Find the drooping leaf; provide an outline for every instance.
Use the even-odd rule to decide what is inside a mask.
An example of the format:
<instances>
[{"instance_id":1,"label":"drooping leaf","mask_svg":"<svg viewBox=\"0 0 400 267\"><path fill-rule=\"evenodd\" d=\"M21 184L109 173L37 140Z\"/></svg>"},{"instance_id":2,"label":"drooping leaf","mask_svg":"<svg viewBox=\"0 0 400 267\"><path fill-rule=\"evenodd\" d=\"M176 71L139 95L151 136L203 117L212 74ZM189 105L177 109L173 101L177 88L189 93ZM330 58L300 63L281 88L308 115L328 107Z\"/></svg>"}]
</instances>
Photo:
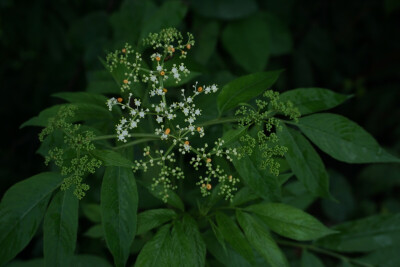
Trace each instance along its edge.
<instances>
[{"instance_id":1,"label":"drooping leaf","mask_svg":"<svg viewBox=\"0 0 400 267\"><path fill-rule=\"evenodd\" d=\"M268 61L270 52L269 47L270 42L269 37L269 28L265 17L260 14L256 14L243 20L239 20L229 23L222 32L222 44L230 55L236 62L240 66L249 73L263 71L265 68Z\"/></svg>"},{"instance_id":2,"label":"drooping leaf","mask_svg":"<svg viewBox=\"0 0 400 267\"><path fill-rule=\"evenodd\" d=\"M218 96L218 108L221 114L226 111L236 107L242 102L246 102L259 95L266 90L275 83L278 78L281 71L271 71L267 72L262 72L248 75L240 77L232 81L224 86Z\"/></svg>"},{"instance_id":3,"label":"drooping leaf","mask_svg":"<svg viewBox=\"0 0 400 267\"><path fill-rule=\"evenodd\" d=\"M136 231L137 225L137 219L138 197L136 183L131 168L115 167L107 167L104 176L101 189L101 199L102 221L104 229L105 239L108 247L113 255L115 264L117 266L124 266L129 256L130 251L130 247L133 241Z\"/></svg>"},{"instance_id":4,"label":"drooping leaf","mask_svg":"<svg viewBox=\"0 0 400 267\"><path fill-rule=\"evenodd\" d=\"M200 14L205 17L217 18L226 20L243 18L248 16L256 11L258 7L256 0L202 0L204 1L190 0L191 4L194 11Z\"/></svg>"},{"instance_id":5,"label":"drooping leaf","mask_svg":"<svg viewBox=\"0 0 400 267\"><path fill-rule=\"evenodd\" d=\"M4 195L0 204L0 265L3 265L16 256L30 241L36 232L41 222L46 210L48 202L53 191L62 184L62 179L60 174L47 172L39 174L13 185Z\"/></svg>"},{"instance_id":6,"label":"drooping leaf","mask_svg":"<svg viewBox=\"0 0 400 267\"><path fill-rule=\"evenodd\" d=\"M130 168L134 165L133 164L130 160L124 157L120 154L117 152L110 150L101 150L98 149L91 151L91 155L100 160L104 163L105 166L109 166L122 167Z\"/></svg>"},{"instance_id":7,"label":"drooping leaf","mask_svg":"<svg viewBox=\"0 0 400 267\"><path fill-rule=\"evenodd\" d=\"M236 193L231 204L234 206L238 206L254 200L259 199L259 196L255 194L254 194L252 189L246 186L244 186Z\"/></svg>"},{"instance_id":8,"label":"drooping leaf","mask_svg":"<svg viewBox=\"0 0 400 267\"><path fill-rule=\"evenodd\" d=\"M311 194L310 194L309 190L306 189L303 183L297 180L289 183L285 185L282 191L282 203L295 207L299 209L304 210L308 208L316 199L317 197Z\"/></svg>"},{"instance_id":9,"label":"drooping leaf","mask_svg":"<svg viewBox=\"0 0 400 267\"><path fill-rule=\"evenodd\" d=\"M344 252L367 252L386 247L395 246L400 246L400 213L397 214L377 215L357 220L343 223L332 228L340 232L339 233L323 238L317 241L318 245L329 249Z\"/></svg>"},{"instance_id":10,"label":"drooping leaf","mask_svg":"<svg viewBox=\"0 0 400 267\"><path fill-rule=\"evenodd\" d=\"M329 178L324 165L321 159L310 143L297 131L283 125L281 125L282 129L277 133L281 143L289 149L285 154L285 157L295 175L305 186L311 193L317 196L330 198L329 187Z\"/></svg>"},{"instance_id":11,"label":"drooping leaf","mask_svg":"<svg viewBox=\"0 0 400 267\"><path fill-rule=\"evenodd\" d=\"M322 262L318 257L311 253L306 250L303 250L301 260L301 266L303 267L307 267L311 266L316 267L323 267L325 266Z\"/></svg>"},{"instance_id":12,"label":"drooping leaf","mask_svg":"<svg viewBox=\"0 0 400 267\"><path fill-rule=\"evenodd\" d=\"M274 240L262 225L254 218L250 214L236 210L236 216L239 224L243 230L247 239L253 248L273 267L278 267L289 266L285 256L280 249Z\"/></svg>"},{"instance_id":13,"label":"drooping leaf","mask_svg":"<svg viewBox=\"0 0 400 267\"><path fill-rule=\"evenodd\" d=\"M323 151L339 161L351 163L393 162L400 162L400 159L393 156L380 147L374 138L356 123L340 115L327 113L321 113L319 114L314 114L300 119L298 125L304 134Z\"/></svg>"},{"instance_id":14,"label":"drooping leaf","mask_svg":"<svg viewBox=\"0 0 400 267\"><path fill-rule=\"evenodd\" d=\"M43 229L44 231L44 258L46 266L71 266L77 238L78 222L78 199L70 190L58 192L53 198L50 204L45 216Z\"/></svg>"},{"instance_id":15,"label":"drooping leaf","mask_svg":"<svg viewBox=\"0 0 400 267\"><path fill-rule=\"evenodd\" d=\"M263 204L258 204L247 207L246 210L254 213L273 231L285 237L300 241L313 240L336 232L328 228L315 218L309 214L301 210L282 203L261 203Z\"/></svg>"},{"instance_id":16,"label":"drooping leaf","mask_svg":"<svg viewBox=\"0 0 400 267\"><path fill-rule=\"evenodd\" d=\"M219 228L224 238L232 247L236 251L250 262L254 262L254 255L251 247L248 242L245 238L242 232L233 219L230 218L226 215L220 212L216 212L216 220Z\"/></svg>"},{"instance_id":17,"label":"drooping leaf","mask_svg":"<svg viewBox=\"0 0 400 267\"><path fill-rule=\"evenodd\" d=\"M153 209L151 210L147 210L138 214L138 222L137 235L143 234L144 233L152 229L156 228L165 223L171 220L176 216L176 212L174 210L170 209Z\"/></svg>"},{"instance_id":18,"label":"drooping leaf","mask_svg":"<svg viewBox=\"0 0 400 267\"><path fill-rule=\"evenodd\" d=\"M330 109L335 107L341 104L353 96L349 95L345 95L337 93L327 89L321 88L298 88L282 93L279 98L283 101L291 101L299 110L302 116L308 114Z\"/></svg>"}]
</instances>

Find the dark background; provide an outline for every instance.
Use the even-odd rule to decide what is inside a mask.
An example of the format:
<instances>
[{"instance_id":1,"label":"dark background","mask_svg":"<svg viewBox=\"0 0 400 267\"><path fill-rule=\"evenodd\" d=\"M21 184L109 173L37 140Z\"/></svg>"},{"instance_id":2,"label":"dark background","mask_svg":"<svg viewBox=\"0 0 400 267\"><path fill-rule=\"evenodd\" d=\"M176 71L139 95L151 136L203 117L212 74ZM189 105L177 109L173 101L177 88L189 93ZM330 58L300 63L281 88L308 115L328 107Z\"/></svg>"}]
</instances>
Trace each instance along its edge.
<instances>
[{"instance_id":1,"label":"dark background","mask_svg":"<svg viewBox=\"0 0 400 267\"><path fill-rule=\"evenodd\" d=\"M302 87L322 87L346 94L354 94L353 98L333 111L348 117L358 123L373 135L384 148L396 155L400 155L400 64L400 1L392 0L326 1L260 0L178 1L179 9L166 8L165 1L62 0L4 1L0 1L0 77L2 97L1 105L2 133L0 160L0 196L13 184L46 169L42 158L35 153L39 146L37 135L41 129L32 127L18 128L22 123L46 108L62 102L50 95L64 91L89 91L109 93L108 80L102 76L102 66L97 57L105 57L106 51L121 47L127 40L136 44L144 29L156 30L169 26L175 26L182 30L193 32L198 42L193 48L194 60L191 64L210 82L218 82L221 86L236 77L257 71L280 69L286 69L274 89L281 91ZM309 208L329 223L333 223L381 212L400 211L399 191L400 177L398 166L388 164L374 165L350 165L338 162L323 154L323 159L332 176L332 192L342 202L341 206L319 200ZM252 20L258 16L266 20L263 28ZM228 38L230 29L234 34L233 41ZM250 65L239 59L250 60Z\"/></svg>"}]
</instances>

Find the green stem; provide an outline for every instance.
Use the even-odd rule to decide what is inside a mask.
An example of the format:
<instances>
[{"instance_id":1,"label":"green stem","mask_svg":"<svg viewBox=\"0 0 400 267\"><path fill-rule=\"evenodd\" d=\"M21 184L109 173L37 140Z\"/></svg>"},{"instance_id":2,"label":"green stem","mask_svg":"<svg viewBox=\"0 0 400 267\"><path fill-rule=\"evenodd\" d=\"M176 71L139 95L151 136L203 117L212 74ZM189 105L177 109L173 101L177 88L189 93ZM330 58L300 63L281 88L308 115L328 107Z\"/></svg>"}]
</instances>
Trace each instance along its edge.
<instances>
[{"instance_id":1,"label":"green stem","mask_svg":"<svg viewBox=\"0 0 400 267\"><path fill-rule=\"evenodd\" d=\"M132 136L130 137L143 138L141 137L148 138L159 138L161 137L155 134L141 133L134 133L130 135ZM104 135L95 137L90 140L94 141L103 140L117 138L118 135L114 134L115 135Z\"/></svg>"},{"instance_id":2,"label":"green stem","mask_svg":"<svg viewBox=\"0 0 400 267\"><path fill-rule=\"evenodd\" d=\"M284 240L276 240L278 244L280 244L286 246L299 247L303 249L306 249L314 251L318 253L333 257L341 260L351 262L360 266L369 267L374 267L373 265L366 263L362 262L358 260L347 257L341 254L330 251L317 247L313 245L297 243L295 242Z\"/></svg>"},{"instance_id":3,"label":"green stem","mask_svg":"<svg viewBox=\"0 0 400 267\"><path fill-rule=\"evenodd\" d=\"M124 148L138 144L150 141L157 140L160 138L143 138L145 139L141 139L130 142L123 145L112 148L115 150Z\"/></svg>"},{"instance_id":4,"label":"green stem","mask_svg":"<svg viewBox=\"0 0 400 267\"><path fill-rule=\"evenodd\" d=\"M219 118L212 120L204 122L199 124L199 126L208 126L218 124L233 122L236 122L240 120L242 118L240 117L226 117L224 118Z\"/></svg>"}]
</instances>

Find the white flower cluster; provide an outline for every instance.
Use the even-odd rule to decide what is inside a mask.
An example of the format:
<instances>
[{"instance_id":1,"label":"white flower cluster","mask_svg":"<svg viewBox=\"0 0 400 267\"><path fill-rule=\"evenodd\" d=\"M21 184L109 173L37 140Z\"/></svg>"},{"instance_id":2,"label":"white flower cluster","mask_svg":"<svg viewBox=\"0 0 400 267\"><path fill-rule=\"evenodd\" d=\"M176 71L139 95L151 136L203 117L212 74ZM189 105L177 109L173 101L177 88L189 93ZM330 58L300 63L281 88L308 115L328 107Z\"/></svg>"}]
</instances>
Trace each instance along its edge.
<instances>
[{"instance_id":1,"label":"white flower cluster","mask_svg":"<svg viewBox=\"0 0 400 267\"><path fill-rule=\"evenodd\" d=\"M166 79L172 79L178 84L182 78L190 73L184 63L174 64L168 68L163 63L173 56L176 51L181 51L181 57L185 57L188 51L195 44L192 35L188 34L188 41L184 43L181 34L174 29L167 29L158 34L152 34L144 41L158 51L151 54L149 59L153 64L154 70L143 68L141 63L142 59L141 55L133 51L128 44L120 51L109 55L107 59L111 71L121 66L127 69L121 88L122 92L130 91L134 92L133 83L138 82L148 83L150 88L148 92L150 98L144 96L143 100L136 98L130 92L128 99L118 98L110 98L106 103L110 111L116 105L129 113L124 115L116 126L117 141L127 142L128 138L133 137L135 128L138 128L140 121L146 117L150 117L155 121L154 136L159 136L161 140L171 145L166 151L158 150L152 153L148 147L144 150L143 159L134 162L133 171L141 170L146 171L149 167L157 165L161 168L160 175L153 180L153 189L162 188L161 193L165 202L168 195L168 190L175 189L172 178L179 179L185 178L182 170L178 167L169 167L176 162L173 149L178 150L180 154L194 153L195 155L189 163L198 171L199 166L206 165L206 177L200 176L199 186L203 195L208 195L212 187L210 182L218 180L220 184L220 193L231 199L238 179L226 174L218 165L214 166L211 162L211 157L225 157L230 161L232 155L237 155L236 149L222 149L223 141L219 139L216 143L214 148L207 152L207 144L198 150L192 147L189 137L198 135L201 139L205 134L204 128L200 125L196 125L197 118L202 115L202 110L195 105L195 98L201 94L217 93L218 89L217 85L199 85L197 81L190 90L181 89L181 101L167 102L168 89L164 87ZM173 122L179 118L182 125ZM129 55L135 55L132 63Z\"/></svg>"}]
</instances>

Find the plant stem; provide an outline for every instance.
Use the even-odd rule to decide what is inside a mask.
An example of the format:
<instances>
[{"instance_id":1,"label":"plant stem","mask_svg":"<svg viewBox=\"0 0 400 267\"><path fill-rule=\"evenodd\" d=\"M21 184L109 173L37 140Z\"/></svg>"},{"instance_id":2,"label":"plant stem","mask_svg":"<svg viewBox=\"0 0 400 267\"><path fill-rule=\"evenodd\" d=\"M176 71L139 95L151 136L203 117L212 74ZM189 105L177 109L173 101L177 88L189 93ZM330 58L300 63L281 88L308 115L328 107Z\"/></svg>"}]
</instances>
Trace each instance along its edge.
<instances>
[{"instance_id":1,"label":"plant stem","mask_svg":"<svg viewBox=\"0 0 400 267\"><path fill-rule=\"evenodd\" d=\"M242 118L240 117L226 117L224 118L219 118L212 120L204 122L199 124L199 126L206 126L218 124L232 122L236 122L240 120Z\"/></svg>"},{"instance_id":2,"label":"plant stem","mask_svg":"<svg viewBox=\"0 0 400 267\"><path fill-rule=\"evenodd\" d=\"M355 259L350 258L341 254L320 248L313 245L307 244L303 244L295 242L284 240L276 240L278 244L280 244L286 246L299 247L303 249L306 249L314 251L318 253L327 255L341 260L351 262L360 266L369 267L374 267L373 265L366 263L360 261Z\"/></svg>"},{"instance_id":3,"label":"plant stem","mask_svg":"<svg viewBox=\"0 0 400 267\"><path fill-rule=\"evenodd\" d=\"M158 140L159 138L155 139L157 138L142 138L144 139L135 140L133 141L120 146L114 147L113 149L115 150L124 148L138 144L154 140Z\"/></svg>"},{"instance_id":4,"label":"plant stem","mask_svg":"<svg viewBox=\"0 0 400 267\"><path fill-rule=\"evenodd\" d=\"M135 137L139 138L143 137L152 138L160 138L160 136L154 134L142 133L134 133L130 135L132 136L130 137ZM92 138L92 141L96 141L100 140L111 139L115 138L119 135L113 134L115 135L105 135L99 136Z\"/></svg>"}]
</instances>

